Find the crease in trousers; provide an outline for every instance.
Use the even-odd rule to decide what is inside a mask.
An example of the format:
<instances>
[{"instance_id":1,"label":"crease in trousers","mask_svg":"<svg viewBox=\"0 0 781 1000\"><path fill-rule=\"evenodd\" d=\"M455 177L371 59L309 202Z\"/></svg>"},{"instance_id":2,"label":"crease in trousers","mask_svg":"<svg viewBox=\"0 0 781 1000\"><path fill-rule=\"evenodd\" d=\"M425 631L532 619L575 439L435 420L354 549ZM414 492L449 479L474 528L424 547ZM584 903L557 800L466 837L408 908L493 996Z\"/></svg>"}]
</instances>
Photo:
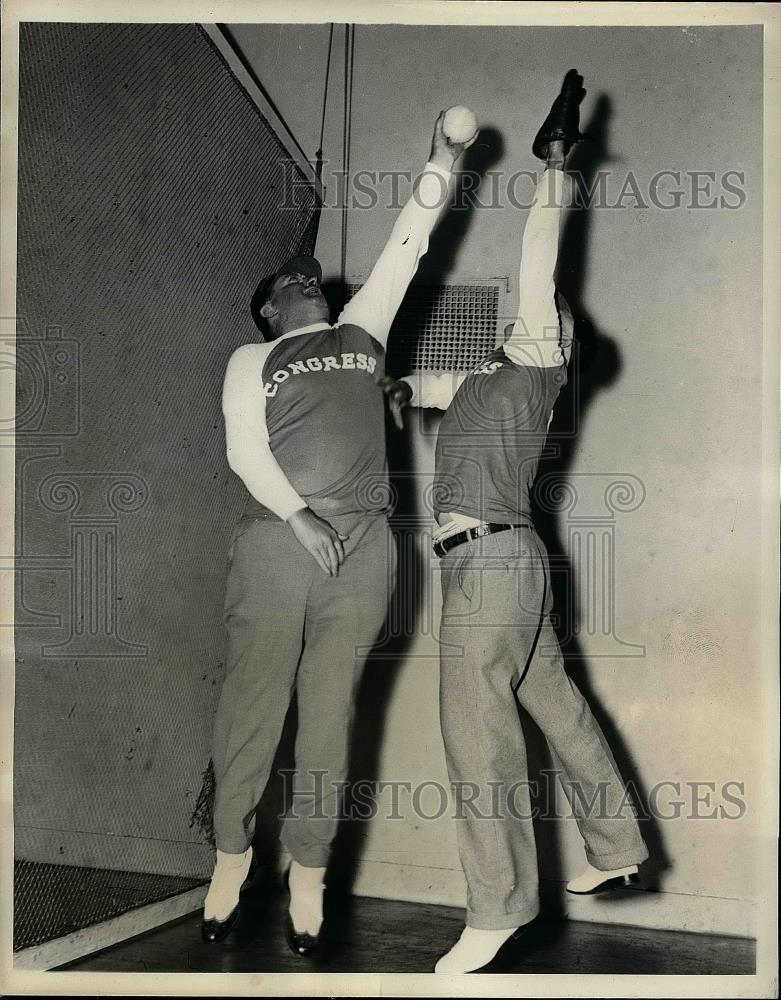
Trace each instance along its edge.
<instances>
[{"instance_id":1,"label":"crease in trousers","mask_svg":"<svg viewBox=\"0 0 781 1000\"><path fill-rule=\"evenodd\" d=\"M556 765L565 777L563 784L584 841L588 862L604 871L639 863L649 856L635 814L607 741L583 696L566 673L560 648L550 618L552 601L547 551L531 525L454 546L441 560L443 607L441 630L440 713L449 777L455 793L457 842L467 884L467 926L498 929L521 926L539 913L539 877L525 743L516 702L520 703L544 734Z\"/></svg>"},{"instance_id":2,"label":"crease in trousers","mask_svg":"<svg viewBox=\"0 0 781 1000\"><path fill-rule=\"evenodd\" d=\"M243 853L251 845L255 827L255 810L266 787L294 689L297 694L298 718L291 806L282 824L281 840L294 859L306 867L325 867L337 828L348 770L348 756L355 695L367 655L381 631L395 582L396 544L385 515L329 516L334 529L350 536L345 543L345 557L338 576L330 578L300 544L286 522L261 519L237 524L230 548L224 615L228 638L225 674L213 730L213 756L216 786L214 816L216 847L227 853Z\"/></svg>"}]
</instances>

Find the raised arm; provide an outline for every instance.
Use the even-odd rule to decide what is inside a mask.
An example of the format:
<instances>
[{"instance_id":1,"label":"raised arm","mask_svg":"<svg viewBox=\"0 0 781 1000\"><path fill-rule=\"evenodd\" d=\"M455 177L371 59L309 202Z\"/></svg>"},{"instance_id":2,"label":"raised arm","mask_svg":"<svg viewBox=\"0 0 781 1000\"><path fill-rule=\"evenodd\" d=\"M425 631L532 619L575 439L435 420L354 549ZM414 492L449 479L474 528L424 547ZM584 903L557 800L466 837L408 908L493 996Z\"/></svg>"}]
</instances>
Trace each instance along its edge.
<instances>
[{"instance_id":1,"label":"raised arm","mask_svg":"<svg viewBox=\"0 0 781 1000\"><path fill-rule=\"evenodd\" d=\"M555 279L562 222L565 210L572 204L573 192L572 178L560 169L546 169L538 183L534 201L523 232L519 278L519 302L518 313L509 337L504 344L504 353L518 364L537 367L556 367L568 361L572 343L572 315L565 300L556 292Z\"/></svg>"},{"instance_id":2,"label":"raised arm","mask_svg":"<svg viewBox=\"0 0 781 1000\"><path fill-rule=\"evenodd\" d=\"M442 124L445 116L442 111L435 125L430 157L414 186L413 193L396 220L389 239L365 284L347 304L340 315L337 323L357 324L368 332L385 348L391 325L421 258L427 250L429 238L449 199L453 164L463 150L473 143L476 136L465 144L452 143L444 134Z\"/></svg>"}]
</instances>

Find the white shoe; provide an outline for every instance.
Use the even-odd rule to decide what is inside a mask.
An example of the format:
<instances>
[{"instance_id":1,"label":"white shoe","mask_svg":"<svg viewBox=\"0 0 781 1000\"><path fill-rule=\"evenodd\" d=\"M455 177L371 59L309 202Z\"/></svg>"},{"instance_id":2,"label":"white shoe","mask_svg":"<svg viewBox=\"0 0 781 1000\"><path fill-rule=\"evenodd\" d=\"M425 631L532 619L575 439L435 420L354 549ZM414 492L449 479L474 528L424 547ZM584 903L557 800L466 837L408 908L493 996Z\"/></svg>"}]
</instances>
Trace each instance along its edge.
<instances>
[{"instance_id":1,"label":"white shoe","mask_svg":"<svg viewBox=\"0 0 781 1000\"><path fill-rule=\"evenodd\" d=\"M442 975L460 975L475 971L485 966L493 960L504 943L511 937L518 934L520 928L512 928L496 930L479 929L466 926L458 942L435 964L434 973Z\"/></svg>"},{"instance_id":2,"label":"white shoe","mask_svg":"<svg viewBox=\"0 0 781 1000\"><path fill-rule=\"evenodd\" d=\"M230 854L217 850L215 867L204 904L204 919L221 922L227 919L238 904L240 890L248 875L252 857L252 847L242 854Z\"/></svg>"},{"instance_id":3,"label":"white shoe","mask_svg":"<svg viewBox=\"0 0 781 1000\"><path fill-rule=\"evenodd\" d=\"M288 874L288 885L290 893L289 913L295 933L299 935L304 934L316 939L323 921L323 896L325 888L324 880L326 867L304 867L292 859Z\"/></svg>"},{"instance_id":4,"label":"white shoe","mask_svg":"<svg viewBox=\"0 0 781 1000\"><path fill-rule=\"evenodd\" d=\"M566 890L573 894L582 895L593 894L598 892L630 885L638 882L638 865L632 865L613 870L603 871L595 868L589 864L586 871L576 878L567 883Z\"/></svg>"}]
</instances>

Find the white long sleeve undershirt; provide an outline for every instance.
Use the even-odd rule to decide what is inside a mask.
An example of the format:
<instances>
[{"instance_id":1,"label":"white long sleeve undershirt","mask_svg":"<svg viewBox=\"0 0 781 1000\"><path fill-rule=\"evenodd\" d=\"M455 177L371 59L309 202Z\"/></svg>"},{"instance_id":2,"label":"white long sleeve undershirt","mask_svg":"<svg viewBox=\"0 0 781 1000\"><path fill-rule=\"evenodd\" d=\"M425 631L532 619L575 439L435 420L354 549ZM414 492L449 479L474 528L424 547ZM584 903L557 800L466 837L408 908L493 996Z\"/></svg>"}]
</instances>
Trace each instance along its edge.
<instances>
[{"instance_id":1,"label":"white long sleeve undershirt","mask_svg":"<svg viewBox=\"0 0 781 1000\"><path fill-rule=\"evenodd\" d=\"M269 442L265 411L266 398L263 389L263 364L275 342L243 345L235 351L229 361L224 382L222 406L225 420L227 460L230 467L242 480L252 496L283 520L307 506L294 488L274 457ZM315 324L316 328L324 327L328 324Z\"/></svg>"}]
</instances>

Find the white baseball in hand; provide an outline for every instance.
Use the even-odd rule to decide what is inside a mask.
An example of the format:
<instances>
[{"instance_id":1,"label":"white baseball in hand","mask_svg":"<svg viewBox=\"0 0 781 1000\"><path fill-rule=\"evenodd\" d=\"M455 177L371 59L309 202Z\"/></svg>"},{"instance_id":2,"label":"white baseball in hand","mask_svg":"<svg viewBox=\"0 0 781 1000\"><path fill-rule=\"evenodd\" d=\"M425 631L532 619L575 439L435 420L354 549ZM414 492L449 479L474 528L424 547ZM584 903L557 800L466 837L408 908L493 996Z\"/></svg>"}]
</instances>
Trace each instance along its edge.
<instances>
[{"instance_id":1,"label":"white baseball in hand","mask_svg":"<svg viewBox=\"0 0 781 1000\"><path fill-rule=\"evenodd\" d=\"M466 143L476 134L478 127L478 122L474 113L468 108L464 106L453 106L446 111L442 127L445 135L451 142L458 144Z\"/></svg>"}]
</instances>

